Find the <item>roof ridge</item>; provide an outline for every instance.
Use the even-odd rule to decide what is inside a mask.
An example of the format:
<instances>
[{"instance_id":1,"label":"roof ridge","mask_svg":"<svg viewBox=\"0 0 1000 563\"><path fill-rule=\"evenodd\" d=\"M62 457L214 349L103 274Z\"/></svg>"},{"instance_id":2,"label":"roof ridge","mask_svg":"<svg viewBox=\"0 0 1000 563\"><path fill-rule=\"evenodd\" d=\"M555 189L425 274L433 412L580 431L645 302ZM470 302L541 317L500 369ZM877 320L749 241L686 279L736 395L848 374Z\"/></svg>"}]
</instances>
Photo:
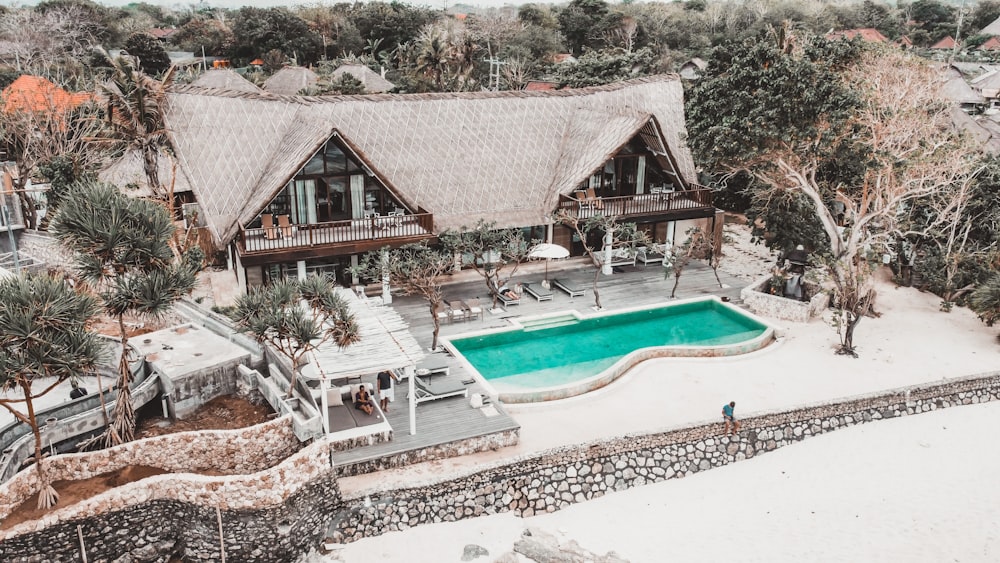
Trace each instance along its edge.
<instances>
[{"instance_id":1,"label":"roof ridge","mask_svg":"<svg viewBox=\"0 0 1000 563\"><path fill-rule=\"evenodd\" d=\"M168 90L172 93L181 94L209 95L221 97L240 98L269 101L279 101L308 104L325 103L340 101L365 101L369 102L392 101L425 101L463 99L467 100L509 98L564 97L584 96L604 92L612 92L635 86L659 82L680 81L679 75L674 73L666 73L635 78L603 85L556 90L536 91L514 90L496 91L387 94L324 95L314 96L283 95L266 92L244 92L190 85L171 85Z\"/></svg>"}]
</instances>

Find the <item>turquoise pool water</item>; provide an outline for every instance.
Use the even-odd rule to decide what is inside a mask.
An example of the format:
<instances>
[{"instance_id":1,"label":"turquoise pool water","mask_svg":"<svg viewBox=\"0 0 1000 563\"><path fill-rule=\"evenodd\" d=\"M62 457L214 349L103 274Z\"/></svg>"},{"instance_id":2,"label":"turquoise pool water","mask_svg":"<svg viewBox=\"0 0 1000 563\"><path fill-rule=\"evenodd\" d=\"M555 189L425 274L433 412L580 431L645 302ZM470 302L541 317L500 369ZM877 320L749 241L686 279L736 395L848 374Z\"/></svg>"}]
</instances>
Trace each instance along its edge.
<instances>
[{"instance_id":1,"label":"turquoise pool water","mask_svg":"<svg viewBox=\"0 0 1000 563\"><path fill-rule=\"evenodd\" d=\"M524 328L450 339L451 345L497 390L512 388L544 388L566 385L599 375L631 352L645 348L670 346L703 347L733 345L752 340L762 335L769 327L747 314L714 300L702 300L693 302L666 305L626 312L580 319L570 315L524 320Z\"/></svg>"}]
</instances>

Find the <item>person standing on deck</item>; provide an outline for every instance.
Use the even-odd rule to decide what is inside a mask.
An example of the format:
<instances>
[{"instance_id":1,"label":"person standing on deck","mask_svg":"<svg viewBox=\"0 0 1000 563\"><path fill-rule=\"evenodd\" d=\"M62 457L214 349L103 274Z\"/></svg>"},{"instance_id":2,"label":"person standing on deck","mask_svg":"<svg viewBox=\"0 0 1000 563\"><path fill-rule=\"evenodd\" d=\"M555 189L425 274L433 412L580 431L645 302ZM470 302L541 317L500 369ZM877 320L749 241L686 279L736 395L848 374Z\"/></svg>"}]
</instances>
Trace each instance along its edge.
<instances>
[{"instance_id":1,"label":"person standing on deck","mask_svg":"<svg viewBox=\"0 0 1000 563\"><path fill-rule=\"evenodd\" d=\"M394 401L393 379L398 382L398 377L392 371L382 371L377 374L378 388L378 394L380 401L380 408L384 413L388 413L388 407L389 403Z\"/></svg>"}]
</instances>

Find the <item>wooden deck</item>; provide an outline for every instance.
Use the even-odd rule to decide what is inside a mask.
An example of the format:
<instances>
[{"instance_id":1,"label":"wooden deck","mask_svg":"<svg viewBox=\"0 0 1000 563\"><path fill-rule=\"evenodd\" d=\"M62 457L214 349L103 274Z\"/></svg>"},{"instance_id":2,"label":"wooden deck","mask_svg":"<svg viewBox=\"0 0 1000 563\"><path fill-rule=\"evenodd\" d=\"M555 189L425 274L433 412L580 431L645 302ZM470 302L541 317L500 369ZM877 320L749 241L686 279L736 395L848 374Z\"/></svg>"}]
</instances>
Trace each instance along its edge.
<instances>
[{"instance_id":1,"label":"wooden deck","mask_svg":"<svg viewBox=\"0 0 1000 563\"><path fill-rule=\"evenodd\" d=\"M518 428L518 423L505 412L502 405L494 405L498 412L497 416L487 417L478 409L471 408L467 398L457 397L425 402L417 406L417 435L409 435L408 404L406 400L407 382L403 380L396 388L396 401L391 405L388 419L394 430L393 441L334 454L333 461L342 466L386 456ZM553 287L553 299L539 302L527 294L522 295L521 303L497 314L486 311L482 318L442 324L440 335L447 336L488 328L508 326L507 318L540 314L574 309L582 313L593 313L594 300L592 289L595 268L583 259L550 263L549 278L567 280L586 289L585 296L573 298ZM599 289L604 309L622 308L668 301L674 278L664 278L664 270L660 264L620 268L621 273L599 277ZM717 294L739 304L739 293L745 282L720 273L725 288L720 288L710 268L702 263L692 263L683 271L677 293L678 299ZM430 348L434 323L426 302L418 297L394 297L392 306L409 324L411 333L423 347ZM484 281L472 271L454 275L455 282L445 286L445 299L463 299L479 297L487 310L490 305ZM432 376L457 381L473 379L456 360L445 352L429 353L423 364L449 365L451 374ZM513 281L538 282L544 278L544 262L522 265ZM483 392L477 384L471 384L468 393ZM364 381L374 381L374 375L365 377Z\"/></svg>"}]
</instances>

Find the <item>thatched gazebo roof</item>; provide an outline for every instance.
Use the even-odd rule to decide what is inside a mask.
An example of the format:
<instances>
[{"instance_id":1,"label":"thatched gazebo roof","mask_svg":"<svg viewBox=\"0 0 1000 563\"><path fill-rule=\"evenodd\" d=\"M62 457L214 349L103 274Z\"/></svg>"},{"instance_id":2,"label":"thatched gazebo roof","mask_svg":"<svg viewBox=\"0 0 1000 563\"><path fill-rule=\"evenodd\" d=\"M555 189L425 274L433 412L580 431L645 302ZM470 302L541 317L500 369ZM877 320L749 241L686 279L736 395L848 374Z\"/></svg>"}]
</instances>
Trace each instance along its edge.
<instances>
[{"instance_id":1,"label":"thatched gazebo roof","mask_svg":"<svg viewBox=\"0 0 1000 563\"><path fill-rule=\"evenodd\" d=\"M196 195L217 245L223 246L269 202L324 143L335 135L411 210L423 209L434 214L435 231L474 224L482 218L504 227L546 224L546 215L556 208L560 194L569 194L635 136L640 136L667 171L675 171L682 186L696 179L694 163L686 145L682 86L677 75L660 75L597 87L538 92L521 91L307 97L227 92L179 85L170 90L165 118L177 158Z\"/></svg>"},{"instance_id":2,"label":"thatched gazebo roof","mask_svg":"<svg viewBox=\"0 0 1000 563\"><path fill-rule=\"evenodd\" d=\"M315 84L318 80L318 75L310 69L302 67L284 67L266 80L263 86L263 90L269 93L283 95L296 95L307 87Z\"/></svg>"},{"instance_id":3,"label":"thatched gazebo roof","mask_svg":"<svg viewBox=\"0 0 1000 563\"><path fill-rule=\"evenodd\" d=\"M349 74L363 83L366 93L382 93L390 91L395 88L395 84L387 80L366 66L362 65L358 65L344 64L333 71L332 76L338 78L345 74Z\"/></svg>"},{"instance_id":4,"label":"thatched gazebo roof","mask_svg":"<svg viewBox=\"0 0 1000 563\"><path fill-rule=\"evenodd\" d=\"M207 70L191 83L191 85L200 87L254 93L262 92L261 88L251 82L233 70L225 68Z\"/></svg>"}]
</instances>

